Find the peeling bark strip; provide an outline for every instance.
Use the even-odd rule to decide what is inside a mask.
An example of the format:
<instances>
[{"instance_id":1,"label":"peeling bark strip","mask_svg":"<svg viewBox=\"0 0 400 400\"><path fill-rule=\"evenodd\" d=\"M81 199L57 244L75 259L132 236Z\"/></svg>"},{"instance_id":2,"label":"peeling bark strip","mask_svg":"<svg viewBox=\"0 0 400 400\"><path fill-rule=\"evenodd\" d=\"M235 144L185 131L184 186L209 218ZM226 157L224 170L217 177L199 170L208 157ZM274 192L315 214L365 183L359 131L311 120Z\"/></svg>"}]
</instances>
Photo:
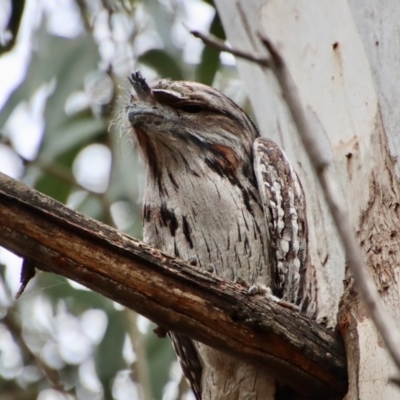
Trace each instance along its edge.
<instances>
[{"instance_id":1,"label":"peeling bark strip","mask_svg":"<svg viewBox=\"0 0 400 400\"><path fill-rule=\"evenodd\" d=\"M246 289L237 284L225 281L152 248L116 230L73 211L32 189L0 173L0 244L19 255L32 260L44 271L52 272L74 280L140 313L167 329L176 331L258 366L262 365L278 380L294 388L308 398L340 399L347 391L346 361L342 342L338 336L304 316L280 306L259 296L249 296Z\"/></svg>"}]
</instances>

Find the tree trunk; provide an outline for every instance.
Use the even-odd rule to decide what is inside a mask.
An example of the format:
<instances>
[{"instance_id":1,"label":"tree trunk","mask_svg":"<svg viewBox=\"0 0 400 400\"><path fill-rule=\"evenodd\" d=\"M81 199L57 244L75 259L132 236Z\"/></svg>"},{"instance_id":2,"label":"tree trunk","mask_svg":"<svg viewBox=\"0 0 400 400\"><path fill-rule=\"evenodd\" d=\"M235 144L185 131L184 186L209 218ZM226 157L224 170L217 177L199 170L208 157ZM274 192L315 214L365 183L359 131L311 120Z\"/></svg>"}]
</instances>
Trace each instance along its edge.
<instances>
[{"instance_id":1,"label":"tree trunk","mask_svg":"<svg viewBox=\"0 0 400 400\"><path fill-rule=\"evenodd\" d=\"M400 170L397 160L400 149L400 135L396 134L400 116L394 108L400 99L396 76L400 76L399 33L400 3L388 0L380 1L317 1L237 0L234 4L228 0L215 0L231 46L268 55L258 37L258 32L265 34L278 48L285 60L295 82L311 125L321 138L324 150L330 156L341 194L347 207L351 223L358 235L365 257L366 265L372 274L388 313L396 322L400 321L398 272L395 267L399 262L399 178ZM396 375L396 370L352 284L351 276L347 274L343 252L317 180L303 149L273 74L248 61L237 60L240 75L247 88L261 133L282 145L300 176L306 193L310 231L311 258L317 272L319 309L318 321L326 321L331 328L338 324L346 344L349 376L349 392L346 399L399 399L400 390L388 380Z\"/></svg>"}]
</instances>

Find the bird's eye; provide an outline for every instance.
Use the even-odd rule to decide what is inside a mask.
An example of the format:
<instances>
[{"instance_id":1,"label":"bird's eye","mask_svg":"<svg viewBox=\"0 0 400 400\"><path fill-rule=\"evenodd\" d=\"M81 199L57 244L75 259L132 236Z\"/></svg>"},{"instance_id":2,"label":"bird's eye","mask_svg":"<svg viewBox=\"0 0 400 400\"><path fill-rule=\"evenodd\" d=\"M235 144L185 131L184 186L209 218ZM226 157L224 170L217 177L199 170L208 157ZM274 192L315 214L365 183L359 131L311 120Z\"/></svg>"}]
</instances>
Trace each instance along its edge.
<instances>
[{"instance_id":1,"label":"bird's eye","mask_svg":"<svg viewBox=\"0 0 400 400\"><path fill-rule=\"evenodd\" d=\"M199 113L204 110L202 106L198 105L191 104L187 104L180 107L181 110L188 113Z\"/></svg>"}]
</instances>

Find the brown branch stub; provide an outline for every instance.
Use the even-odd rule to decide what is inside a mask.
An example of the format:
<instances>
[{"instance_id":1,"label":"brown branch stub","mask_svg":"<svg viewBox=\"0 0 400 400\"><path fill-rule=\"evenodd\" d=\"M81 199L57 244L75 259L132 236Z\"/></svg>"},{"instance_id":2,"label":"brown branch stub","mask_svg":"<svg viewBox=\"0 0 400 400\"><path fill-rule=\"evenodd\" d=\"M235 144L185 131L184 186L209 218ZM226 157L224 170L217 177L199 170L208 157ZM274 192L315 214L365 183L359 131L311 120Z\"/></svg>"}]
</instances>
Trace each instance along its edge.
<instances>
[{"instance_id":1,"label":"brown branch stub","mask_svg":"<svg viewBox=\"0 0 400 400\"><path fill-rule=\"evenodd\" d=\"M269 39L260 32L259 36L262 42L267 49L273 61L273 66L276 68L281 68L285 67L284 61L283 60L281 56L275 47Z\"/></svg>"},{"instance_id":2,"label":"brown branch stub","mask_svg":"<svg viewBox=\"0 0 400 400\"><path fill-rule=\"evenodd\" d=\"M155 333L157 337L162 338L162 339L167 337L168 333L168 330L163 327L159 326L157 326L154 330L153 328L154 335Z\"/></svg>"},{"instance_id":3,"label":"brown branch stub","mask_svg":"<svg viewBox=\"0 0 400 400\"><path fill-rule=\"evenodd\" d=\"M281 381L314 398L328 393L331 398L341 398L347 390L346 360L341 339L336 335L296 312L285 308L260 296L249 296L247 290L239 284L226 281L157 250L116 230L82 215L0 173L0 244L21 256L34 260L39 268L74 280L142 314L167 330L174 330L256 365L264 367Z\"/></svg>"},{"instance_id":4,"label":"brown branch stub","mask_svg":"<svg viewBox=\"0 0 400 400\"><path fill-rule=\"evenodd\" d=\"M34 278L36 273L35 264L31 259L25 258L23 261L21 269L20 282L21 284L19 289L15 297L17 300L22 295L26 287L30 281L30 280Z\"/></svg>"},{"instance_id":5,"label":"brown branch stub","mask_svg":"<svg viewBox=\"0 0 400 400\"><path fill-rule=\"evenodd\" d=\"M236 56L256 63L264 67L269 68L270 66L270 62L268 58L251 52L229 47L222 41L218 38L212 35L207 35L195 30L189 32L194 36L202 40L204 44L219 51L225 51L232 54Z\"/></svg>"}]
</instances>

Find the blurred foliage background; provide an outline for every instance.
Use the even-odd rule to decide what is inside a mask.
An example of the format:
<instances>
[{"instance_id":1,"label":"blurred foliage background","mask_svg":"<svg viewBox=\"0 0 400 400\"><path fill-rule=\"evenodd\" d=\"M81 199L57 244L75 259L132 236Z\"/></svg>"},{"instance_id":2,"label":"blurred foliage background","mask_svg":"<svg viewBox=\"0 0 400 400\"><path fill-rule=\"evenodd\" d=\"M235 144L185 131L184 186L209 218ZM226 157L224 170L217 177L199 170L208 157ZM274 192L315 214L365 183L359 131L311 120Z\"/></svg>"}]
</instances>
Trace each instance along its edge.
<instances>
[{"instance_id":1,"label":"blurred foliage background","mask_svg":"<svg viewBox=\"0 0 400 400\"><path fill-rule=\"evenodd\" d=\"M231 56L206 48L188 33L188 28L202 30L224 38L224 32L212 1L189 0L0 0L0 170L79 211L141 239L141 199L143 187L143 167L134 149L133 142L122 111L129 98L130 89L126 77L132 70L140 69L149 82L159 77L199 81L217 87L247 109L248 104ZM4 249L0 249L0 400L25 399L55 400L62 399L170 400L195 398L188 390L168 339L159 339L152 331L154 327L150 321L93 292L60 277L42 273L31 282L21 298L15 302L14 296L18 288L21 260Z\"/></svg>"}]
</instances>

